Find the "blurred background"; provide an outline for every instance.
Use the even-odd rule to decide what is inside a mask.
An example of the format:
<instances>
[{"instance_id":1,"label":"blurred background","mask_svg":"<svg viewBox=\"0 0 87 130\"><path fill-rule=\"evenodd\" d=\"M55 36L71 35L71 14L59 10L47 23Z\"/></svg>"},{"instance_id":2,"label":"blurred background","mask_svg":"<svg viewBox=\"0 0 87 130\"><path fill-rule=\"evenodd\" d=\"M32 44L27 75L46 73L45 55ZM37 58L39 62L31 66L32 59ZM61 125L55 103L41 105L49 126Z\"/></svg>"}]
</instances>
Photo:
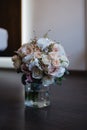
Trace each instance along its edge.
<instances>
[{"instance_id":1,"label":"blurred background","mask_svg":"<svg viewBox=\"0 0 87 130\"><path fill-rule=\"evenodd\" d=\"M48 33L48 37L53 40L54 40L58 42L59 40L64 47L68 57L70 61L69 69L72 70L79 70L86 71L87 69L87 38L86 40L87 30L86 24L87 20L87 16L86 12L87 8L87 4L86 0L74 0L76 1L70 0L2 0L4 1L0 1L0 28L5 29L8 33L8 38L5 43L3 42L2 44L2 38L0 41L0 67L11 68L13 67L10 56L11 57L14 53L14 51L18 49L22 43L23 44L30 41L29 40L35 36L39 37L38 38L43 36L49 29L52 30ZM6 48L2 50L3 45ZM2 37L1 34L0 32L0 37ZM7 49L6 47L7 44Z\"/></svg>"}]
</instances>

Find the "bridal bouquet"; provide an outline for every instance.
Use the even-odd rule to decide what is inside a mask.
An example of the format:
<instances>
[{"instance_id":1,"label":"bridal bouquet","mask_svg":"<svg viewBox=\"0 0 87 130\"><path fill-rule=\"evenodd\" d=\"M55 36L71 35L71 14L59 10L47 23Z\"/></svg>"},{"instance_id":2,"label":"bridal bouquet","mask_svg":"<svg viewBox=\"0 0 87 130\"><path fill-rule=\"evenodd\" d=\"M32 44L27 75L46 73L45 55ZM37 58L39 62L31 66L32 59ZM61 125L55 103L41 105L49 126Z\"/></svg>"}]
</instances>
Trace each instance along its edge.
<instances>
[{"instance_id":1,"label":"bridal bouquet","mask_svg":"<svg viewBox=\"0 0 87 130\"><path fill-rule=\"evenodd\" d=\"M16 51L15 50L15 54L12 58L13 64L18 73L19 72L23 73L22 78L22 82L23 84L34 83L35 85L40 84L42 84L44 86L48 86L55 83L61 83L64 75L67 71L68 65L69 65L69 61L66 55L65 51L63 47L60 43L57 43L46 37L43 37L38 39L36 38L35 38L29 43L27 43L23 45Z\"/></svg>"}]
</instances>

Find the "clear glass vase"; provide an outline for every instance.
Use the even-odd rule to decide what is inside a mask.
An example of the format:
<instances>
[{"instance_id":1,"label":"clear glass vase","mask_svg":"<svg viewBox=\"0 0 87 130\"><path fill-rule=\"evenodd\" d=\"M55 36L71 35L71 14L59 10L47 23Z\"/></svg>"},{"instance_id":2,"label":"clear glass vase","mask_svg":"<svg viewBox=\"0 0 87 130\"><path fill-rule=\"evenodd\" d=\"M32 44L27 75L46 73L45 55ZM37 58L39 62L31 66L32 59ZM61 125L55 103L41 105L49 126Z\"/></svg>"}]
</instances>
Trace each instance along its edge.
<instances>
[{"instance_id":1,"label":"clear glass vase","mask_svg":"<svg viewBox=\"0 0 87 130\"><path fill-rule=\"evenodd\" d=\"M45 87L41 85L43 84L37 84L37 86L31 83L29 84L28 84L24 86L25 94L25 102L24 100L25 107L29 107L40 108L46 107L50 105L50 97L49 86Z\"/></svg>"}]
</instances>

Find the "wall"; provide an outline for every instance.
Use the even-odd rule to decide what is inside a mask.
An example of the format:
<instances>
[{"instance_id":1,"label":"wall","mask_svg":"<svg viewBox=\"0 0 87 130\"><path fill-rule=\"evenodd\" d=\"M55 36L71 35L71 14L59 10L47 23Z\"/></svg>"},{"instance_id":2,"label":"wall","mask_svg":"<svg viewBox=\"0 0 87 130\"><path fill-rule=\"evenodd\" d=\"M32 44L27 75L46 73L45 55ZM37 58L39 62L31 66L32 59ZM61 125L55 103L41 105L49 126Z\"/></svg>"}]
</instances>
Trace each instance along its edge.
<instances>
[{"instance_id":1,"label":"wall","mask_svg":"<svg viewBox=\"0 0 87 130\"><path fill-rule=\"evenodd\" d=\"M86 61L85 52L86 54L85 45L86 47L85 42L85 7L84 0L74 0L76 1L70 0L34 0L34 9L33 20L33 24L32 29L35 30L37 36L40 37L46 32L50 29L53 30L49 33L49 37L54 40L59 41L61 41L63 46L65 47L66 52L68 55L70 62L70 64L69 69L76 70L86 70Z\"/></svg>"},{"instance_id":2,"label":"wall","mask_svg":"<svg viewBox=\"0 0 87 130\"><path fill-rule=\"evenodd\" d=\"M35 30L37 36L40 37L46 32L50 29L53 30L49 33L49 37L54 40L59 41L61 41L65 49L70 61L70 64L69 69L74 70L87 70L87 38L86 40L87 34L87 24L86 26L87 20L87 1L85 0L42 0L21 0L22 6L21 4L22 10L21 9L22 14L21 18L22 22L21 26L22 34L22 44L29 41L33 34L33 30ZM0 67L13 67L12 64L11 58L0 58Z\"/></svg>"},{"instance_id":3,"label":"wall","mask_svg":"<svg viewBox=\"0 0 87 130\"><path fill-rule=\"evenodd\" d=\"M32 8L29 8L31 4L31 0L23 0L21 1L26 3L26 12L27 14L25 18L22 17L22 22L25 21L25 23L26 24L22 23L22 33L23 33L22 37L22 41L25 42L30 40L30 36L32 37L31 33L34 31L36 32L36 36L40 37L46 32L50 29L53 30L49 33L49 37L54 40L58 41L62 41L61 42L65 49L70 61L70 64L69 69L74 70L87 70L87 47L86 43L87 39L86 38L86 34L87 30L85 28L85 17L86 15L86 23L87 21L87 14L85 15L86 9L85 11L85 7L87 7L87 3L86 0L74 0L76 1L70 0L32 0ZM27 28L24 30L23 32L23 28ZM23 34L27 34L27 38L26 35ZM27 25L28 23L28 26L25 26ZM29 2L29 1L30 1L30 5ZM23 12L22 15L23 17ZM27 21L27 24L26 23Z\"/></svg>"}]
</instances>

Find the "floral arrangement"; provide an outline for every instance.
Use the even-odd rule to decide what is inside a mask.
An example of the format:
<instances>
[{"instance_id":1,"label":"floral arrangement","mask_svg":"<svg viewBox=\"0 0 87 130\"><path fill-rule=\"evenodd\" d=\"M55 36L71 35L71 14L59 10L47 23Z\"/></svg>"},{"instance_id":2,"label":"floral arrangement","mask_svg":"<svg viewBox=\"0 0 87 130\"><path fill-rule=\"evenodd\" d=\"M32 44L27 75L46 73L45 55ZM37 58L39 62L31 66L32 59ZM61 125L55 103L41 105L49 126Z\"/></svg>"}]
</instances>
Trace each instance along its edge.
<instances>
[{"instance_id":1,"label":"floral arrangement","mask_svg":"<svg viewBox=\"0 0 87 130\"><path fill-rule=\"evenodd\" d=\"M23 74L22 77L22 83L26 85L27 84L31 83L36 85L38 84L42 84L44 86L48 86L55 83L61 83L62 80L65 74L66 72L67 74L67 70L69 63L69 61L64 50L63 46L61 44L54 41L46 37L43 37L38 39L36 38L32 39L30 42L23 45L16 51L15 50L15 54L12 58L13 64L17 72L21 72Z\"/></svg>"}]
</instances>

